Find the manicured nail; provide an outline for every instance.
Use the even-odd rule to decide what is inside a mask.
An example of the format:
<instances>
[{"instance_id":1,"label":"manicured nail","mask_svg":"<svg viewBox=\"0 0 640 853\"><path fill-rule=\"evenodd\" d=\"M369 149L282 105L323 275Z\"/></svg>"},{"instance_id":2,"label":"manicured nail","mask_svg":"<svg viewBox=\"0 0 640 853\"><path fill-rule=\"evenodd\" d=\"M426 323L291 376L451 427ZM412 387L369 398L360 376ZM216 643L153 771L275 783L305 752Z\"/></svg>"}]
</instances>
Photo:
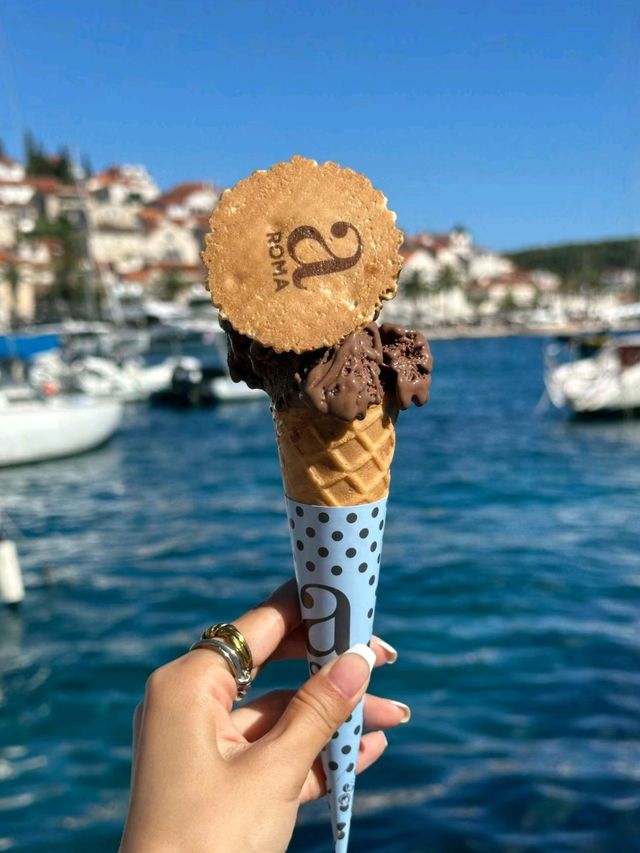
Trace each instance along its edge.
<instances>
[{"instance_id":1,"label":"manicured nail","mask_svg":"<svg viewBox=\"0 0 640 853\"><path fill-rule=\"evenodd\" d=\"M328 677L335 687L347 698L351 698L359 693L368 681L375 662L375 653L367 646L363 644L356 644L341 656L337 660L329 670Z\"/></svg>"},{"instance_id":2,"label":"manicured nail","mask_svg":"<svg viewBox=\"0 0 640 853\"><path fill-rule=\"evenodd\" d=\"M411 718L411 709L407 705L396 700L389 700L395 705L403 712L403 716L401 720L401 724L407 723Z\"/></svg>"},{"instance_id":3,"label":"manicured nail","mask_svg":"<svg viewBox=\"0 0 640 853\"><path fill-rule=\"evenodd\" d=\"M377 644L383 648L387 654L387 663L392 664L396 662L398 657L398 653L396 649L388 643L377 636L374 636L373 638Z\"/></svg>"}]
</instances>

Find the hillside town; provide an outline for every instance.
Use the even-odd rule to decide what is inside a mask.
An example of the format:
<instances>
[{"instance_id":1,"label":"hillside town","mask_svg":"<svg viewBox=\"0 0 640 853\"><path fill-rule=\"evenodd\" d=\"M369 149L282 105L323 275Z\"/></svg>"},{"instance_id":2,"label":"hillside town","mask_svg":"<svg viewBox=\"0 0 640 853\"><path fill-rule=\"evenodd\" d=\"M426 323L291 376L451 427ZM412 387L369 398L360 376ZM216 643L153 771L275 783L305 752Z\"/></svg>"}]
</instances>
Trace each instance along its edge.
<instances>
[{"instance_id":1,"label":"hillside town","mask_svg":"<svg viewBox=\"0 0 640 853\"><path fill-rule=\"evenodd\" d=\"M209 216L222 190L209 182L183 182L163 191L143 165L115 165L94 174L75 166L55 172L61 158L40 156L45 166L40 175L5 153L0 153L0 327L20 326L58 318L63 314L140 320L145 305L206 299L205 272L200 256ZM551 327L573 321L614 321L636 297L638 278L633 270L609 270L603 287L566 287L559 275L544 269L524 270L504 255L476 245L470 232L461 226L442 233L426 232L407 237L401 250L404 260L398 298L385 307L385 317L439 328L493 328L501 324Z\"/></svg>"}]
</instances>

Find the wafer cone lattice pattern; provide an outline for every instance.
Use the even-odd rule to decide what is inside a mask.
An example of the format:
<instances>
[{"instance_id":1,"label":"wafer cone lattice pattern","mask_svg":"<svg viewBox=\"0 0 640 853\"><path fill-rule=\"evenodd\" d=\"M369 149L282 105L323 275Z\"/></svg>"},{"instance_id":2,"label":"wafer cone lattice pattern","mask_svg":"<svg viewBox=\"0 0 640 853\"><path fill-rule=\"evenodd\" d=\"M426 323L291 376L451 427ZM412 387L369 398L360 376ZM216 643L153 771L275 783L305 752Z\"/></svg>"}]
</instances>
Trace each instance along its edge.
<instances>
[{"instance_id":1,"label":"wafer cone lattice pattern","mask_svg":"<svg viewBox=\"0 0 640 853\"><path fill-rule=\"evenodd\" d=\"M395 446L394 424L382 405L370 406L365 419L348 422L303 408L275 412L274 417L285 492L289 498L311 505L348 506L374 502L388 494L390 479L390 467Z\"/></svg>"}]
</instances>

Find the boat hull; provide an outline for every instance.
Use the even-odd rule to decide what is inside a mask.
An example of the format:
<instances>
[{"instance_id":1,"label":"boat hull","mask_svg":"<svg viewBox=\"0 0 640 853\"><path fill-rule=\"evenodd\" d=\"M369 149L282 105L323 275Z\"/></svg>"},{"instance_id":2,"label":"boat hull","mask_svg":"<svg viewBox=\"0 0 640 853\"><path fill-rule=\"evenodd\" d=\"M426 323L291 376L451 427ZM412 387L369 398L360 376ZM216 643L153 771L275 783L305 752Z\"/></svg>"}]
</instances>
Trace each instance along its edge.
<instances>
[{"instance_id":1,"label":"boat hull","mask_svg":"<svg viewBox=\"0 0 640 853\"><path fill-rule=\"evenodd\" d=\"M603 345L591 356L562 364L548 364L545 374L545 384L552 403L559 408L568 408L572 413L584 417L604 416L609 417L637 411L640 406L640 340L613 339Z\"/></svg>"},{"instance_id":2,"label":"boat hull","mask_svg":"<svg viewBox=\"0 0 640 853\"><path fill-rule=\"evenodd\" d=\"M27 401L10 404L0 409L0 467L5 467L40 462L83 453L107 442L119 426L122 416L122 404L116 400L73 397Z\"/></svg>"}]
</instances>

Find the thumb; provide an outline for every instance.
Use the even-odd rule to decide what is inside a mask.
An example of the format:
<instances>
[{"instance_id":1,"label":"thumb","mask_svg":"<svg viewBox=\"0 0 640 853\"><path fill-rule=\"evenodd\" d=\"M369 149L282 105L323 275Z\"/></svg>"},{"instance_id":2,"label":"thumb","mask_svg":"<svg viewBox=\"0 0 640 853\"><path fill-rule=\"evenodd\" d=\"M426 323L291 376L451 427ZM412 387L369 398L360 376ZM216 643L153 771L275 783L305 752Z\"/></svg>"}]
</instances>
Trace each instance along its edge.
<instances>
[{"instance_id":1,"label":"thumb","mask_svg":"<svg viewBox=\"0 0 640 853\"><path fill-rule=\"evenodd\" d=\"M269 735L278 743L278 751L287 756L287 762L293 770L293 764L300 775L300 785L304 782L308 772L316 758L336 730L348 717L365 693L375 661L375 653L365 644L357 644L339 657L327 664L305 683L292 698L280 719Z\"/></svg>"}]
</instances>

